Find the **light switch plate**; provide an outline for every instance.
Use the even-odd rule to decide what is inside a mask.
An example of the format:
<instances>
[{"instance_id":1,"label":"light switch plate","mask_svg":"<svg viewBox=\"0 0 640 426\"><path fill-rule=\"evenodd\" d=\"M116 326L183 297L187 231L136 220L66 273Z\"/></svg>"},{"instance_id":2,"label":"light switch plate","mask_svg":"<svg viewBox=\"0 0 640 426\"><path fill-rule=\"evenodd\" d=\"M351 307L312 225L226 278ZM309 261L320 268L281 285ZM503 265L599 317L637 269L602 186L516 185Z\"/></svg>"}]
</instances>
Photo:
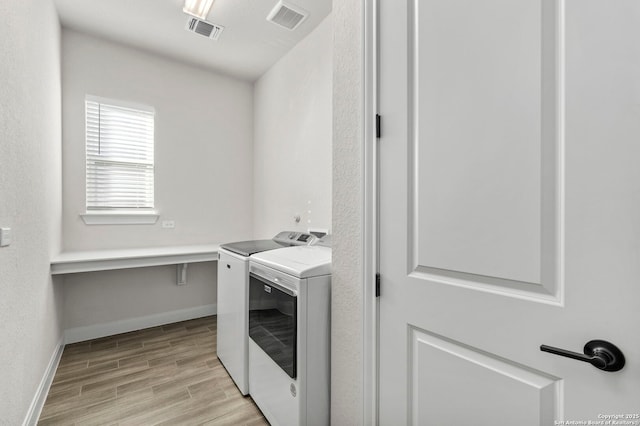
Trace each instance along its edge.
<instances>
[{"instance_id":1,"label":"light switch plate","mask_svg":"<svg viewBox=\"0 0 640 426\"><path fill-rule=\"evenodd\" d=\"M0 247L5 247L10 245L12 241L12 235L11 228L0 228Z\"/></svg>"},{"instance_id":2,"label":"light switch plate","mask_svg":"<svg viewBox=\"0 0 640 426\"><path fill-rule=\"evenodd\" d=\"M162 222L162 228L171 229L175 228L175 221L173 220L165 220L163 221Z\"/></svg>"}]
</instances>

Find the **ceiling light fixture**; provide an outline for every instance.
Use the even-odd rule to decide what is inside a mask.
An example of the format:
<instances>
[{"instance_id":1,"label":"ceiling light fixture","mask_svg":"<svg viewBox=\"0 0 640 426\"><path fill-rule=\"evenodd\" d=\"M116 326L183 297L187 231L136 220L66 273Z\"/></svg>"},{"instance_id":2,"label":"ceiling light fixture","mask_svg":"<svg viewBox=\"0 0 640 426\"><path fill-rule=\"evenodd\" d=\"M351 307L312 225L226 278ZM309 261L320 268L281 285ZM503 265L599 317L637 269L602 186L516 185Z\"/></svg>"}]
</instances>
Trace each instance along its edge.
<instances>
[{"instance_id":1,"label":"ceiling light fixture","mask_svg":"<svg viewBox=\"0 0 640 426\"><path fill-rule=\"evenodd\" d=\"M214 0L185 0L183 10L183 12L196 17L205 21Z\"/></svg>"}]
</instances>

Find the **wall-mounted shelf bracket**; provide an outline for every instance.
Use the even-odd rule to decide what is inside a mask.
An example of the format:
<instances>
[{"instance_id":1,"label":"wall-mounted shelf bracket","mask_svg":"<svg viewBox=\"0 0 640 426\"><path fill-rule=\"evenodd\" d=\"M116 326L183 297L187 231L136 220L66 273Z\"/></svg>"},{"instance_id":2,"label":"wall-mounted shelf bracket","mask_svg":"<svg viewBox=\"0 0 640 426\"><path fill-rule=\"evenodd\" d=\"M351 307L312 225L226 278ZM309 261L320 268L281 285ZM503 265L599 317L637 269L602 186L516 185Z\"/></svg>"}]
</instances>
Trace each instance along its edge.
<instances>
[{"instance_id":1,"label":"wall-mounted shelf bracket","mask_svg":"<svg viewBox=\"0 0 640 426\"><path fill-rule=\"evenodd\" d=\"M182 263L184 264L178 264L177 267L177 285L185 285L187 282L187 270L188 264L186 263Z\"/></svg>"}]
</instances>

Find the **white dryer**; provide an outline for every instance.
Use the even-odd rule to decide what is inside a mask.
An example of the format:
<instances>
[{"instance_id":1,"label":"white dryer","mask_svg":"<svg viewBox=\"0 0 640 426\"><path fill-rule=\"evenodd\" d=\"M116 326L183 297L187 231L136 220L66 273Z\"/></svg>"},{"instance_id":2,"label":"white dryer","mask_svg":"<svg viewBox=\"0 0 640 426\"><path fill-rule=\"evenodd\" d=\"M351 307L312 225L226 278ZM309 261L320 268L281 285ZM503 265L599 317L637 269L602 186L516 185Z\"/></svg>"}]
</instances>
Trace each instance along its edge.
<instances>
[{"instance_id":1,"label":"white dryer","mask_svg":"<svg viewBox=\"0 0 640 426\"><path fill-rule=\"evenodd\" d=\"M314 235L291 231L282 231L271 240L252 240L222 244L219 251L217 293L217 355L243 395L247 395L249 391L248 364L248 297L249 275L248 268L250 255L257 253L293 245L303 245L318 240Z\"/></svg>"},{"instance_id":2,"label":"white dryer","mask_svg":"<svg viewBox=\"0 0 640 426\"><path fill-rule=\"evenodd\" d=\"M328 425L330 420L330 311L331 247L316 245L284 248L251 255L249 265L249 383L252 398L272 425Z\"/></svg>"}]
</instances>

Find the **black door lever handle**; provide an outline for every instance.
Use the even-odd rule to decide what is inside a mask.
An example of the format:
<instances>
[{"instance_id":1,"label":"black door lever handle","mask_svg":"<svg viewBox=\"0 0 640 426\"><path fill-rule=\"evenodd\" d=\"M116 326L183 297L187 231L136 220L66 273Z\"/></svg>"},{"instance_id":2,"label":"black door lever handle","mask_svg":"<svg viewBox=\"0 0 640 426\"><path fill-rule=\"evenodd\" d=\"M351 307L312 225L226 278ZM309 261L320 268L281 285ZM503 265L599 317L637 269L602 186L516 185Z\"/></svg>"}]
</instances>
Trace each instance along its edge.
<instances>
[{"instance_id":1,"label":"black door lever handle","mask_svg":"<svg viewBox=\"0 0 640 426\"><path fill-rule=\"evenodd\" d=\"M625 364L625 359L623 354L614 344L601 340L593 340L586 343L584 347L583 354L545 345L540 346L541 351L550 353L589 363L599 369L612 372L621 370Z\"/></svg>"}]
</instances>

